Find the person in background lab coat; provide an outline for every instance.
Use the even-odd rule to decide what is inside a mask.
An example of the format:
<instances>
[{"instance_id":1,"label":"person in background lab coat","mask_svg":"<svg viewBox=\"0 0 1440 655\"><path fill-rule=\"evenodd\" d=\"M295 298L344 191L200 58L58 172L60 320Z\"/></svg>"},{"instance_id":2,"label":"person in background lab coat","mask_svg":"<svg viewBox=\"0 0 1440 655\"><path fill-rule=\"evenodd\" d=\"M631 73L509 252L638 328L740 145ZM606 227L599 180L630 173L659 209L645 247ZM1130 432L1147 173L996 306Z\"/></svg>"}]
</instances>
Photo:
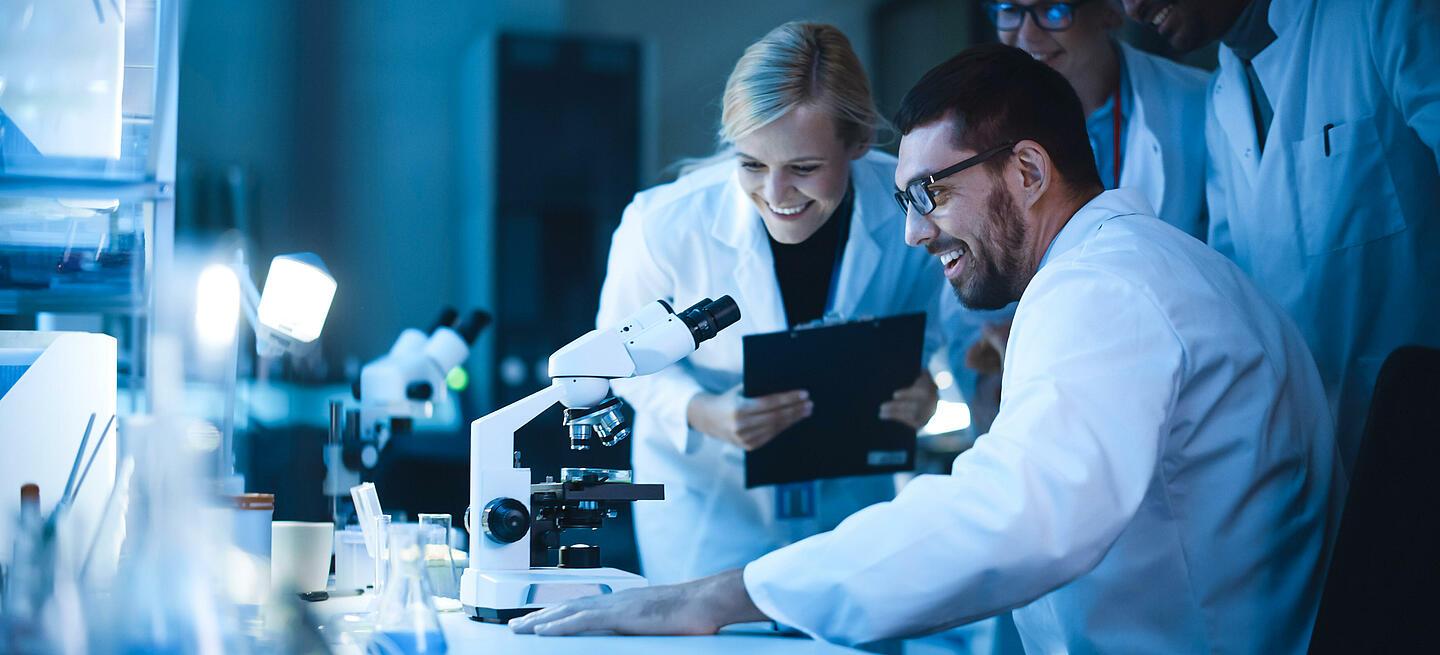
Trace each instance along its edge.
<instances>
[{"instance_id":1,"label":"person in background lab coat","mask_svg":"<svg viewBox=\"0 0 1440 655\"><path fill-rule=\"evenodd\" d=\"M1209 73L1144 52L1111 37L1111 32L1123 25L1123 15L1112 0L1082 0L1078 2L1051 2L1047 0L1019 0L985 3L1000 42L1018 47L1062 74L1078 94L1086 117L1086 127L1104 189L1127 188L1138 190L1164 221L1203 241L1206 231L1204 192L1205 144L1203 130Z\"/></svg>"},{"instance_id":2,"label":"person in background lab coat","mask_svg":"<svg viewBox=\"0 0 1440 655\"><path fill-rule=\"evenodd\" d=\"M1017 49L994 43L968 50L928 72L903 101L895 122L903 137L895 184L906 191L908 241L938 256L952 286L967 305L986 309L1020 299L1007 351L1005 396L992 430L954 461L952 475L917 477L892 501L859 511L837 528L760 558L744 568L690 583L577 600L511 622L519 632L708 633L727 623L771 619L847 645L930 631L1011 609L1028 653L1305 653L1345 488L1318 374L1297 327L1225 257L1156 218L1144 198L1130 189L1103 191L1086 140L1080 103L1061 76Z\"/></svg>"},{"instance_id":3,"label":"person in background lab coat","mask_svg":"<svg viewBox=\"0 0 1440 655\"><path fill-rule=\"evenodd\" d=\"M1440 5L1432 0L1228 0L1184 1L1125 0L1128 12L1185 51L1220 38L1219 70L1211 86L1207 113L1209 242L1239 265L1296 320L1317 360L1347 468L1353 466L1379 367L1388 354L1405 343L1440 347L1440 163Z\"/></svg>"},{"instance_id":4,"label":"person in background lab coat","mask_svg":"<svg viewBox=\"0 0 1440 655\"><path fill-rule=\"evenodd\" d=\"M984 3L987 14L996 28L999 42L1018 47L1062 74L1076 91L1086 117L1086 127L1103 186L1107 189L1122 187L1138 190L1162 219L1194 237L1206 239L1204 121L1209 73L1144 52L1113 38L1112 33L1122 25L1125 18L1116 0L1081 0L1077 2L1053 2L1049 0L1014 0ZM951 363L969 400L975 401L977 425L989 426L984 417L985 398L975 398L979 374L999 375L1012 307L996 312L968 312L948 297L941 309L944 324L971 328L951 330L969 347L957 346L951 354ZM997 385L990 385L990 394L998 393Z\"/></svg>"},{"instance_id":5,"label":"person in background lab coat","mask_svg":"<svg viewBox=\"0 0 1440 655\"><path fill-rule=\"evenodd\" d=\"M830 528L852 512L895 495L893 476L879 475L746 490L743 478L743 456L810 414L804 389L751 399L740 396L743 335L779 331L834 314L847 319L933 310L943 281L923 253L906 247L890 184L895 158L869 149L882 120L874 108L865 74L845 35L830 25L788 22L746 49L725 86L721 137L734 153L634 198L614 236L597 322L602 328L622 320L644 304L663 297L679 308L705 297L734 296L743 318L687 359L655 375L614 382L614 390L636 408L634 463L637 480L666 484L666 501L635 503L638 543L644 574L653 582L677 582L740 566L776 548ZM878 409L881 416L919 429L934 412L938 393L927 374Z\"/></svg>"}]
</instances>

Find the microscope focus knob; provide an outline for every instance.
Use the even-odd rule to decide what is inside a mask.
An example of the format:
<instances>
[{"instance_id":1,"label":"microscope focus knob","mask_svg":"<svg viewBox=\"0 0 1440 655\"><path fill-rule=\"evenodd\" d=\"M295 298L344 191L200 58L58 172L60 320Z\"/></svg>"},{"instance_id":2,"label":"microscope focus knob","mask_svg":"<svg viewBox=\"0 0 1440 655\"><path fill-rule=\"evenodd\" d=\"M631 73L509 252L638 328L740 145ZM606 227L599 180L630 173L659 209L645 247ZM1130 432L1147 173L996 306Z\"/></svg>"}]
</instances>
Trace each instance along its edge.
<instances>
[{"instance_id":1,"label":"microscope focus knob","mask_svg":"<svg viewBox=\"0 0 1440 655\"><path fill-rule=\"evenodd\" d=\"M500 544L510 544L520 540L528 533L530 525L530 515L524 504L514 498L498 498L489 502L483 509L481 518L482 528L488 539Z\"/></svg>"}]
</instances>

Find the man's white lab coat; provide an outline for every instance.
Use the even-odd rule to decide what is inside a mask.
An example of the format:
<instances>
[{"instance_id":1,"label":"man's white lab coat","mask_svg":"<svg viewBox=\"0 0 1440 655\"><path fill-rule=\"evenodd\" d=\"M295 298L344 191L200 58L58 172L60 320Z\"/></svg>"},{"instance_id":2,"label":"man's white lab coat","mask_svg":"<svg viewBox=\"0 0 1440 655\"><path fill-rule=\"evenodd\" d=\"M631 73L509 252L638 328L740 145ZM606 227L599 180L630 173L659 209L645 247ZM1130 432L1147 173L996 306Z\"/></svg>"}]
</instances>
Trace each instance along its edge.
<instances>
[{"instance_id":1,"label":"man's white lab coat","mask_svg":"<svg viewBox=\"0 0 1440 655\"><path fill-rule=\"evenodd\" d=\"M939 629L1012 609L1027 652L1173 653L1194 652L1303 653L1307 646L1345 486L1316 368L1294 324L1225 258L1156 218L1140 195L1125 189L1102 193L1078 212L1060 232L1018 305L1005 361L1006 378L1000 413L987 436L956 459L950 476L921 476L893 500L856 513L836 529L767 555L745 568L745 585L756 604L772 618L829 640L851 644Z\"/></svg>"}]
</instances>

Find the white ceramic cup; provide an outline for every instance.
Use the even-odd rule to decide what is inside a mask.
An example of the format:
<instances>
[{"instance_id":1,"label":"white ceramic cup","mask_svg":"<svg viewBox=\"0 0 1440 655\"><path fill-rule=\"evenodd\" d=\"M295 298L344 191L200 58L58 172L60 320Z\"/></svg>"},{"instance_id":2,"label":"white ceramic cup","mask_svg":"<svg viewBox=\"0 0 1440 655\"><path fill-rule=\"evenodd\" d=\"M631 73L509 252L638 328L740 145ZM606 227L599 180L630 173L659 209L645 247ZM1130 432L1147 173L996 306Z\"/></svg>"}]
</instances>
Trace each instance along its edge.
<instances>
[{"instance_id":1,"label":"white ceramic cup","mask_svg":"<svg viewBox=\"0 0 1440 655\"><path fill-rule=\"evenodd\" d=\"M277 590L290 590L301 592L325 591L327 586L333 535L333 523L285 521L273 521L271 533L271 588Z\"/></svg>"}]
</instances>

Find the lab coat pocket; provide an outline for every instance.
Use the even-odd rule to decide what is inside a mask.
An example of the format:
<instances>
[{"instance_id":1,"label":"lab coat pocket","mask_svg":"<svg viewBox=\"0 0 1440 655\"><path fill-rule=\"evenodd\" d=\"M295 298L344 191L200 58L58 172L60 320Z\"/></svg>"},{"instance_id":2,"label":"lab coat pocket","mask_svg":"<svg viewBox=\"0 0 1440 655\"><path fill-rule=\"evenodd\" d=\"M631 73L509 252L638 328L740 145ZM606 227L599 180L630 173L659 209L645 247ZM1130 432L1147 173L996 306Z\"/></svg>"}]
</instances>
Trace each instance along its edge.
<instances>
[{"instance_id":1,"label":"lab coat pocket","mask_svg":"<svg viewBox=\"0 0 1440 655\"><path fill-rule=\"evenodd\" d=\"M1387 159L1374 119L1366 117L1349 121L1330 124L1302 140L1292 143L1303 244L1306 255L1319 255L1363 244L1402 231L1406 226Z\"/></svg>"}]
</instances>

